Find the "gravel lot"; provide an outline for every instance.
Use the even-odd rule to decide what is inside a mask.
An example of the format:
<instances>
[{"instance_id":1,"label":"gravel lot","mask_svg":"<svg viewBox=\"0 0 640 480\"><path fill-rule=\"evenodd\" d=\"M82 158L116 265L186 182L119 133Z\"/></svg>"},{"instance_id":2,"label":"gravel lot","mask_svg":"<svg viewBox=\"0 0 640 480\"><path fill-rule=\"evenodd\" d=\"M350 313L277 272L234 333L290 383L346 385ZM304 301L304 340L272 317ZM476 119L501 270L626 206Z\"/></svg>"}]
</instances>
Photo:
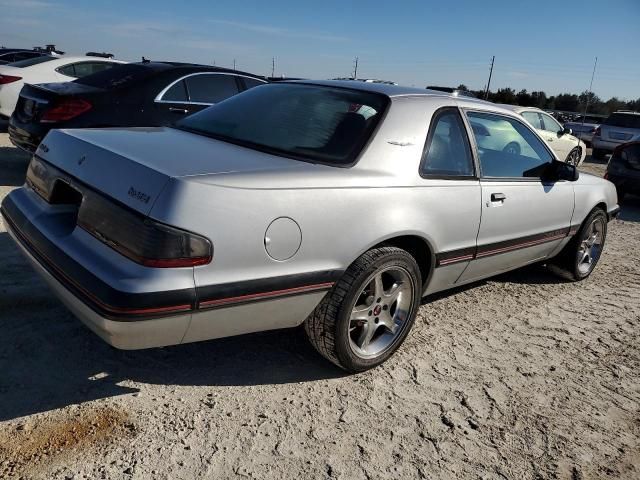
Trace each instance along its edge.
<instances>
[{"instance_id":1,"label":"gravel lot","mask_svg":"<svg viewBox=\"0 0 640 480\"><path fill-rule=\"evenodd\" d=\"M381 369L349 377L316 356L299 330L266 333L148 351L125 352L112 349L81 325L52 295L18 253L0 221L0 478L70 479L315 478L370 479L406 478L533 479L640 478L640 199L634 198L625 203L620 219L610 224L605 254L591 278L579 284L563 283L539 267L514 272L430 299L424 306L406 345ZM10 146L6 133L0 133L0 199L23 181L28 158ZM585 169L602 175L604 166L588 159Z\"/></svg>"}]
</instances>

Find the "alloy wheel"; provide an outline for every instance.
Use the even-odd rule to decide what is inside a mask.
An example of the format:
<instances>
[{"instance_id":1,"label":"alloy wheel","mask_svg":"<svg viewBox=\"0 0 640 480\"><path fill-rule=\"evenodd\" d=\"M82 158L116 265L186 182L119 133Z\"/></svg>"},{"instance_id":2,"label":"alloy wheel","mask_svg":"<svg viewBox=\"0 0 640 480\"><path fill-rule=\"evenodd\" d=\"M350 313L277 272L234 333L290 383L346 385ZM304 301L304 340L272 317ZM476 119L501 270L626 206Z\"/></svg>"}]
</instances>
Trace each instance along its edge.
<instances>
[{"instance_id":1,"label":"alloy wheel","mask_svg":"<svg viewBox=\"0 0 640 480\"><path fill-rule=\"evenodd\" d=\"M379 269L367 278L352 308L349 324L349 340L352 351L361 358L370 358L378 356L391 348L404 331L410 322L407 321L412 307L415 291L408 271L399 266L392 266Z\"/></svg>"},{"instance_id":2,"label":"alloy wheel","mask_svg":"<svg viewBox=\"0 0 640 480\"><path fill-rule=\"evenodd\" d=\"M603 218L595 218L585 230L578 249L577 256L577 266L580 274L585 275L589 274L595 266L601 254L603 245L605 224Z\"/></svg>"}]
</instances>

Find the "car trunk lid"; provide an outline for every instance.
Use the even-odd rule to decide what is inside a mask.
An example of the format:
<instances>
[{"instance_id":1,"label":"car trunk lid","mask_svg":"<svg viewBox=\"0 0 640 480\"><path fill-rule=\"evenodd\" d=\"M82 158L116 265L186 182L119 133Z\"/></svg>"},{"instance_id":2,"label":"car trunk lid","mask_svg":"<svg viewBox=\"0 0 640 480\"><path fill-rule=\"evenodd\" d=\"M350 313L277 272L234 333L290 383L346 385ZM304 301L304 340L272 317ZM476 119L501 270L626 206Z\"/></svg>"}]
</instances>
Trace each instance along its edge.
<instances>
[{"instance_id":1,"label":"car trunk lid","mask_svg":"<svg viewBox=\"0 0 640 480\"><path fill-rule=\"evenodd\" d=\"M55 83L35 85L25 84L20 94L14 113L19 121L24 123L34 121L39 121L44 113L52 108L66 98L86 98L102 90L97 88L79 84L72 82L66 82L62 83Z\"/></svg>"},{"instance_id":2,"label":"car trunk lid","mask_svg":"<svg viewBox=\"0 0 640 480\"><path fill-rule=\"evenodd\" d=\"M37 155L93 189L100 191L141 213L148 214L169 179L202 175L216 175L299 169L310 166L304 163L275 156L174 129L162 128L132 128L57 130L50 131L38 148Z\"/></svg>"}]
</instances>

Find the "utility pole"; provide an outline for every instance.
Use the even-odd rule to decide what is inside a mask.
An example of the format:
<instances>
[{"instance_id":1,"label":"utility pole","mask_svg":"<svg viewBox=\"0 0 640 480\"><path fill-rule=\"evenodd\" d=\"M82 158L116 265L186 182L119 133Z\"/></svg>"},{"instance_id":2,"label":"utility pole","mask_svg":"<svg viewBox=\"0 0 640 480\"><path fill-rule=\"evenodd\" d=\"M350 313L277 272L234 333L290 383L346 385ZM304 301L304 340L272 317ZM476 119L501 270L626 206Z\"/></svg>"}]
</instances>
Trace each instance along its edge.
<instances>
[{"instance_id":1,"label":"utility pole","mask_svg":"<svg viewBox=\"0 0 640 480\"><path fill-rule=\"evenodd\" d=\"M357 79L357 77L358 63L359 59L356 55L354 65L354 69L353 78L356 79Z\"/></svg>"},{"instance_id":2,"label":"utility pole","mask_svg":"<svg viewBox=\"0 0 640 480\"><path fill-rule=\"evenodd\" d=\"M275 75L275 57L272 57L272 68L271 77L273 78Z\"/></svg>"},{"instance_id":3,"label":"utility pole","mask_svg":"<svg viewBox=\"0 0 640 480\"><path fill-rule=\"evenodd\" d=\"M233 62L233 70L236 70L236 60L234 57Z\"/></svg>"},{"instance_id":4,"label":"utility pole","mask_svg":"<svg viewBox=\"0 0 640 480\"><path fill-rule=\"evenodd\" d=\"M487 100L488 100L488 96L489 92L491 79L492 75L493 68L494 66L495 56L492 56L492 60L490 70L489 77L485 92L484 99Z\"/></svg>"}]
</instances>

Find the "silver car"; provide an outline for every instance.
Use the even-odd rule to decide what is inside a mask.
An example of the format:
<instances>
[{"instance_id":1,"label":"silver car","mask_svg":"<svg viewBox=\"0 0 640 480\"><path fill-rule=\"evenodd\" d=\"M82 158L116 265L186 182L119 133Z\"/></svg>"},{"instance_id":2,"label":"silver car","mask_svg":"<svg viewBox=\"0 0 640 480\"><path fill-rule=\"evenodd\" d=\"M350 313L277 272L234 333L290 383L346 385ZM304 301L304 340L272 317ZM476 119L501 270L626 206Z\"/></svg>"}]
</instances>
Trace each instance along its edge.
<instances>
[{"instance_id":1,"label":"silver car","mask_svg":"<svg viewBox=\"0 0 640 480\"><path fill-rule=\"evenodd\" d=\"M593 148L592 156L598 159L603 159L606 154L612 153L615 148L626 143L640 141L640 112L621 111L610 114L595 131L592 142Z\"/></svg>"},{"instance_id":2,"label":"silver car","mask_svg":"<svg viewBox=\"0 0 640 480\"><path fill-rule=\"evenodd\" d=\"M579 172L559 159L537 133L515 112L483 101L419 89L364 82L283 82L257 87L178 122L175 128L138 128L51 130L30 162L25 185L6 196L1 209L11 235L58 296L90 328L114 347L133 350L304 325L312 344L326 358L348 371L361 371L376 366L390 357L408 335L423 297L535 262L544 262L570 280L583 280L594 270L604 247L608 222L618 211L615 187L606 180ZM499 138L517 138L521 152L506 151Z\"/></svg>"}]
</instances>

